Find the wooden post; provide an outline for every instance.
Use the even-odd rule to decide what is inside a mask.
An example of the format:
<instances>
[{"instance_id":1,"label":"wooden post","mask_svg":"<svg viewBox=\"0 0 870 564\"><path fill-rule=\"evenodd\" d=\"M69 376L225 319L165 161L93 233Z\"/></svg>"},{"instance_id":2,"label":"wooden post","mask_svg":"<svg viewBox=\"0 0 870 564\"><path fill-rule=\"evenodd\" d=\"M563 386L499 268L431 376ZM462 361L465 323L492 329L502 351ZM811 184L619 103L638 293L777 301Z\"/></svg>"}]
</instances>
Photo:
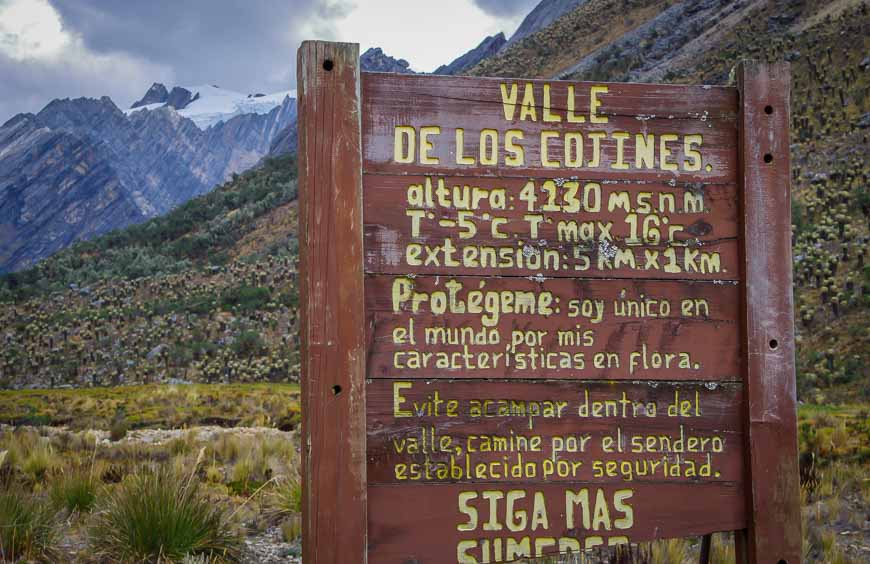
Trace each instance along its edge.
<instances>
[{"instance_id":1,"label":"wooden post","mask_svg":"<svg viewBox=\"0 0 870 564\"><path fill-rule=\"evenodd\" d=\"M798 564L801 560L801 529L797 455L796 389L794 365L794 353L790 200L789 123L790 80L788 63L767 64L748 60L738 67L738 86L740 94L739 145L742 205L744 214L742 259L744 279L743 292L744 305L743 334L747 420L746 437L749 527L746 536L745 549L749 563Z\"/></svg>"},{"instance_id":2,"label":"wooden post","mask_svg":"<svg viewBox=\"0 0 870 564\"><path fill-rule=\"evenodd\" d=\"M699 564L710 564L710 559L712 540L712 534L707 534L702 537L701 548L700 546Z\"/></svg>"},{"instance_id":3,"label":"wooden post","mask_svg":"<svg viewBox=\"0 0 870 564\"><path fill-rule=\"evenodd\" d=\"M303 558L306 564L366 562L365 388L363 260L359 45L308 41L298 50L300 273L302 374Z\"/></svg>"}]
</instances>

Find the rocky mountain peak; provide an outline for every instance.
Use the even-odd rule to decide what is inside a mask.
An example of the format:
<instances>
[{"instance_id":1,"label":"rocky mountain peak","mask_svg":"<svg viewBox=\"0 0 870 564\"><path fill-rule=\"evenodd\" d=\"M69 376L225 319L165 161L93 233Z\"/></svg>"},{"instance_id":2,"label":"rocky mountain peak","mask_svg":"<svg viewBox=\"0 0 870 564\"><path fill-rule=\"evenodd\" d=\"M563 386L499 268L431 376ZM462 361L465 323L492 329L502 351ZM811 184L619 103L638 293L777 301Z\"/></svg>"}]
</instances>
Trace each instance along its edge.
<instances>
[{"instance_id":1,"label":"rocky mountain peak","mask_svg":"<svg viewBox=\"0 0 870 564\"><path fill-rule=\"evenodd\" d=\"M286 92L247 100L246 95L197 87L185 88L175 87L162 103L154 102L124 113L108 98L55 99L37 114L19 114L0 127L0 273L25 268L70 244L162 214L258 163L268 152L277 134L296 121L296 103ZM194 120L205 120L209 127L200 127ZM162 95L159 87L153 87L154 95Z\"/></svg>"},{"instance_id":2,"label":"rocky mountain peak","mask_svg":"<svg viewBox=\"0 0 870 564\"><path fill-rule=\"evenodd\" d=\"M65 128L93 131L106 123L117 123L124 120L124 114L107 95L98 99L81 97L73 99L67 98L53 100L37 114L38 120L47 126L54 129Z\"/></svg>"},{"instance_id":3,"label":"rocky mountain peak","mask_svg":"<svg viewBox=\"0 0 870 564\"><path fill-rule=\"evenodd\" d=\"M155 82L140 100L131 105L130 109L133 109L156 104L162 104L173 108L177 110L181 110L200 97L199 92L193 92L187 88L175 86L170 92L164 84Z\"/></svg>"},{"instance_id":4,"label":"rocky mountain peak","mask_svg":"<svg viewBox=\"0 0 870 564\"><path fill-rule=\"evenodd\" d=\"M516 31L507 43L508 46L512 45L525 37L530 35L546 27L564 15L585 3L588 0L542 0L524 19Z\"/></svg>"},{"instance_id":5,"label":"rocky mountain peak","mask_svg":"<svg viewBox=\"0 0 870 564\"><path fill-rule=\"evenodd\" d=\"M19 127L21 124L29 122L36 122L37 120L36 115L32 113L21 113L14 116L8 120L0 126L4 129L13 129Z\"/></svg>"},{"instance_id":6,"label":"rocky mountain peak","mask_svg":"<svg viewBox=\"0 0 870 564\"><path fill-rule=\"evenodd\" d=\"M448 75L455 75L473 67L481 61L497 53L507 42L504 33L500 32L498 34L486 37L478 46L459 57L447 65L443 65L435 70L433 74Z\"/></svg>"},{"instance_id":7,"label":"rocky mountain peak","mask_svg":"<svg viewBox=\"0 0 870 564\"><path fill-rule=\"evenodd\" d=\"M169 94L167 100L165 101L166 105L171 107L177 110L181 110L187 107L192 102L200 98L199 92L194 94L186 88L175 86Z\"/></svg>"},{"instance_id":8,"label":"rocky mountain peak","mask_svg":"<svg viewBox=\"0 0 870 564\"><path fill-rule=\"evenodd\" d=\"M410 65L408 61L404 59L397 59L388 55L380 48L373 47L364 52L360 58L360 64L362 69L367 71L382 72L405 73L415 73L410 69Z\"/></svg>"},{"instance_id":9,"label":"rocky mountain peak","mask_svg":"<svg viewBox=\"0 0 870 564\"><path fill-rule=\"evenodd\" d=\"M169 92L164 84L155 82L144 95L143 98L133 104L130 108L135 108L151 104L162 103L160 104L166 103L169 97Z\"/></svg>"}]
</instances>

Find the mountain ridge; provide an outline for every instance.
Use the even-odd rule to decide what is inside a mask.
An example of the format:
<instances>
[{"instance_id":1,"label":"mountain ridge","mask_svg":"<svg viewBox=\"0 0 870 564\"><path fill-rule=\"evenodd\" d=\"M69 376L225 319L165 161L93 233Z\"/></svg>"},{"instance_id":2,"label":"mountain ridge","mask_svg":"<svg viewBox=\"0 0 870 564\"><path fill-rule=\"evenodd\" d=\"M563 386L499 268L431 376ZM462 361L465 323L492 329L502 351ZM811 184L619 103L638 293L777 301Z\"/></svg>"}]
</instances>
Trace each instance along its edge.
<instances>
[{"instance_id":1,"label":"mountain ridge","mask_svg":"<svg viewBox=\"0 0 870 564\"><path fill-rule=\"evenodd\" d=\"M167 87L156 81L128 110L120 110L110 98L58 98L48 103L39 113L14 115L0 129L0 273L29 267L70 244L159 215L271 157L292 153L296 147L296 108L295 91L243 94L211 84ZM362 54L361 63L366 70L413 73L407 61L389 56L377 47ZM24 141L36 139L31 131L26 138L15 139L15 124L24 119L36 119L35 128L65 133L38 138L44 145L34 152ZM39 176L20 175L24 156L44 159L30 168L52 170ZM42 203L38 219L20 195L25 191L40 195ZM74 193L87 198L87 208L108 216L84 220L81 210L85 202L74 202ZM61 199L56 192L72 182L90 185ZM77 157L87 148L88 160L58 160L55 156ZM51 142L64 143L52 153ZM71 177L60 182L65 170Z\"/></svg>"},{"instance_id":2,"label":"mountain ridge","mask_svg":"<svg viewBox=\"0 0 870 564\"><path fill-rule=\"evenodd\" d=\"M296 119L296 101L288 97L267 113L240 114L218 122L204 130L172 108L140 109L127 115L107 97L98 98L54 99L37 114L18 114L0 127L0 271L22 269L77 240L88 238L161 214L260 162L268 153L274 138Z\"/></svg>"},{"instance_id":3,"label":"mountain ridge","mask_svg":"<svg viewBox=\"0 0 870 564\"><path fill-rule=\"evenodd\" d=\"M447 64L439 67L432 73L438 75L456 75L480 63L481 61L494 55L506 45L507 41L503 32L499 33L485 38L474 48Z\"/></svg>"}]
</instances>

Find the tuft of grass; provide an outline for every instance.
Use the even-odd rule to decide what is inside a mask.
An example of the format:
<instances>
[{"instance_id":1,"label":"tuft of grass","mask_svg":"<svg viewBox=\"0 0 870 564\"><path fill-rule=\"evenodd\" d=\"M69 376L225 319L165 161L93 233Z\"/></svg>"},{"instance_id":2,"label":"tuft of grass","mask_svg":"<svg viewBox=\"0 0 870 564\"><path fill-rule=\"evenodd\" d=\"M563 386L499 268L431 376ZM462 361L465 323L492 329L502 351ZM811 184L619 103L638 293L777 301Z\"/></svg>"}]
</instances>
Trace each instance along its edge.
<instances>
[{"instance_id":1,"label":"tuft of grass","mask_svg":"<svg viewBox=\"0 0 870 564\"><path fill-rule=\"evenodd\" d=\"M93 507L97 498L97 482L90 473L79 470L75 470L60 476L54 480L51 486L49 496L55 508L64 510L70 514L77 513L88 513Z\"/></svg>"},{"instance_id":2,"label":"tuft of grass","mask_svg":"<svg viewBox=\"0 0 870 564\"><path fill-rule=\"evenodd\" d=\"M20 560L44 562L53 562L56 531L52 515L44 505L19 493L7 492L0 492L0 552L3 562L15 562Z\"/></svg>"},{"instance_id":3,"label":"tuft of grass","mask_svg":"<svg viewBox=\"0 0 870 564\"><path fill-rule=\"evenodd\" d=\"M22 458L20 467L23 473L29 476L34 482L39 483L45 480L49 472L59 466L59 462L50 445L44 442L40 441L25 455Z\"/></svg>"},{"instance_id":4,"label":"tuft of grass","mask_svg":"<svg viewBox=\"0 0 870 564\"><path fill-rule=\"evenodd\" d=\"M205 557L211 562L232 562L240 558L241 540L231 529L221 509L200 491L198 480L184 479L163 470L134 475L107 498L105 505L97 512L90 533L92 547L96 555L114 562L158 563L180 561L189 556Z\"/></svg>"},{"instance_id":5,"label":"tuft of grass","mask_svg":"<svg viewBox=\"0 0 870 564\"><path fill-rule=\"evenodd\" d=\"M302 496L302 485L300 480L296 477L285 477L277 482L271 497L271 506L279 515L286 516L297 514L301 512Z\"/></svg>"},{"instance_id":6,"label":"tuft of grass","mask_svg":"<svg viewBox=\"0 0 870 564\"><path fill-rule=\"evenodd\" d=\"M730 564L736 562L737 558L735 553L734 538L730 533L721 533L712 535L710 560L712 564Z\"/></svg>"},{"instance_id":7,"label":"tuft of grass","mask_svg":"<svg viewBox=\"0 0 870 564\"><path fill-rule=\"evenodd\" d=\"M651 558L648 560L653 564L666 564L679 563L684 561L688 558L689 550L689 544L687 540L682 538L676 538L659 541L651 545Z\"/></svg>"},{"instance_id":8,"label":"tuft of grass","mask_svg":"<svg viewBox=\"0 0 870 564\"><path fill-rule=\"evenodd\" d=\"M302 527L301 515L296 514L286 517L280 524L280 528L283 540L289 543L294 543L300 539Z\"/></svg>"}]
</instances>

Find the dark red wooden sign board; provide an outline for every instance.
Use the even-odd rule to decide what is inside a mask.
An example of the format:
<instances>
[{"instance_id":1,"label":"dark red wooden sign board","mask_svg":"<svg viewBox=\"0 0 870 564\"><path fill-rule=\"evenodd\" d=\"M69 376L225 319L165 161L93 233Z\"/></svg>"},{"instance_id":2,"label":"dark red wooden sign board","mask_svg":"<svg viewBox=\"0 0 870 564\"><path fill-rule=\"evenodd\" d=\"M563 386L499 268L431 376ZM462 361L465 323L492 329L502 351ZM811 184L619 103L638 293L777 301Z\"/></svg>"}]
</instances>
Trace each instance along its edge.
<instances>
[{"instance_id":1,"label":"dark red wooden sign board","mask_svg":"<svg viewBox=\"0 0 870 564\"><path fill-rule=\"evenodd\" d=\"M789 88L788 65L741 64L736 88L399 75L359 72L358 45L306 41L298 54L303 392L303 555L309 563L504 562L658 539L736 531L739 562L799 563L801 557L792 325L788 131Z\"/></svg>"}]
</instances>

